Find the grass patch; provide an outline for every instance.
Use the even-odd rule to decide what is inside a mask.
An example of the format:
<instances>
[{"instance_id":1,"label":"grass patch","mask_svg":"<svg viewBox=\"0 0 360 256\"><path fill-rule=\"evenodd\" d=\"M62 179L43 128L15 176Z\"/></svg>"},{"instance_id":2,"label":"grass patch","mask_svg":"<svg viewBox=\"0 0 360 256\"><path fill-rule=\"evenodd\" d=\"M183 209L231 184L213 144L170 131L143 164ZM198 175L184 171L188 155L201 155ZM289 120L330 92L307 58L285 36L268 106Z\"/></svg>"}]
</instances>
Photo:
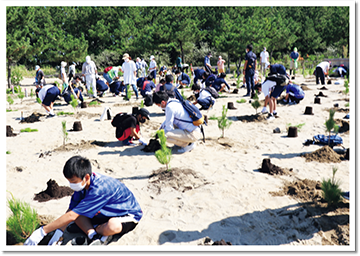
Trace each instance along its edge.
<instances>
[{"instance_id":1,"label":"grass patch","mask_svg":"<svg viewBox=\"0 0 360 256\"><path fill-rule=\"evenodd\" d=\"M26 129L21 129L20 132L37 132L38 130L37 129L25 128Z\"/></svg>"},{"instance_id":2,"label":"grass patch","mask_svg":"<svg viewBox=\"0 0 360 256\"><path fill-rule=\"evenodd\" d=\"M100 106L101 104L97 101L93 101L89 103L88 106Z\"/></svg>"},{"instance_id":3,"label":"grass patch","mask_svg":"<svg viewBox=\"0 0 360 256\"><path fill-rule=\"evenodd\" d=\"M246 103L247 102L246 99L240 99L242 100L238 100L235 102L240 103Z\"/></svg>"},{"instance_id":4,"label":"grass patch","mask_svg":"<svg viewBox=\"0 0 360 256\"><path fill-rule=\"evenodd\" d=\"M59 113L58 111L56 115L58 116L63 115L74 115L74 113L73 112L69 112L60 111Z\"/></svg>"},{"instance_id":5,"label":"grass patch","mask_svg":"<svg viewBox=\"0 0 360 256\"><path fill-rule=\"evenodd\" d=\"M6 112L14 112L19 110L16 110L6 109Z\"/></svg>"},{"instance_id":6,"label":"grass patch","mask_svg":"<svg viewBox=\"0 0 360 256\"><path fill-rule=\"evenodd\" d=\"M10 151L6 151L6 154L11 154L11 152Z\"/></svg>"},{"instance_id":7,"label":"grass patch","mask_svg":"<svg viewBox=\"0 0 360 256\"><path fill-rule=\"evenodd\" d=\"M287 132L289 128L289 127L293 126L291 127L297 127L297 129L300 133L302 127L306 124L304 123L303 123L296 125L292 125L291 123L287 123L286 127L287 125Z\"/></svg>"}]
</instances>

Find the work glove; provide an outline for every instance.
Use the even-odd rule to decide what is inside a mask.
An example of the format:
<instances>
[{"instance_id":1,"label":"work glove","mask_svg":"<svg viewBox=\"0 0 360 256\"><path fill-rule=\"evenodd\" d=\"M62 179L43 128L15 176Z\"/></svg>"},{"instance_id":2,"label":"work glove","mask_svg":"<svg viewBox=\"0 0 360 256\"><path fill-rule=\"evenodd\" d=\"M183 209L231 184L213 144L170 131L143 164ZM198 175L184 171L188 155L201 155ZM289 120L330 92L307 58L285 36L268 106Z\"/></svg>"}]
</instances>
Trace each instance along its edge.
<instances>
[{"instance_id":1,"label":"work glove","mask_svg":"<svg viewBox=\"0 0 360 256\"><path fill-rule=\"evenodd\" d=\"M144 138L140 137L139 140L140 143L146 146L149 145L142 139Z\"/></svg>"},{"instance_id":2,"label":"work glove","mask_svg":"<svg viewBox=\"0 0 360 256\"><path fill-rule=\"evenodd\" d=\"M39 227L41 228L36 229L29 238L25 241L24 245L33 246L37 245L44 237L46 234L43 229L43 227Z\"/></svg>"},{"instance_id":3,"label":"work glove","mask_svg":"<svg viewBox=\"0 0 360 256\"><path fill-rule=\"evenodd\" d=\"M57 245L57 243L59 240L63 235L63 231L62 231L59 229L57 229L52 237L49 242L48 245Z\"/></svg>"}]
</instances>

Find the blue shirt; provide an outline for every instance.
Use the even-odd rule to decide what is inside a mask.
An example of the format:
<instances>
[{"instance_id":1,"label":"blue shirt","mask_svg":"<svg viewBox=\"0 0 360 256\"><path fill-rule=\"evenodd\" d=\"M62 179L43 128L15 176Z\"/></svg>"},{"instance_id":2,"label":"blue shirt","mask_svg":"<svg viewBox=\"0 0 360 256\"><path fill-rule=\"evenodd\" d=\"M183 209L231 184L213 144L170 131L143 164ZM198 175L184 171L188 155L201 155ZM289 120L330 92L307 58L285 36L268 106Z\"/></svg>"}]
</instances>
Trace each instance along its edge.
<instances>
[{"instance_id":1,"label":"blue shirt","mask_svg":"<svg viewBox=\"0 0 360 256\"><path fill-rule=\"evenodd\" d=\"M293 59L297 59L299 57L299 53L297 52L293 52L295 51L291 52L290 57Z\"/></svg>"},{"instance_id":2,"label":"blue shirt","mask_svg":"<svg viewBox=\"0 0 360 256\"><path fill-rule=\"evenodd\" d=\"M271 65L270 69L270 73L273 74L277 74L277 73L281 74L286 75L286 68L281 64L274 64L272 65Z\"/></svg>"},{"instance_id":3,"label":"blue shirt","mask_svg":"<svg viewBox=\"0 0 360 256\"><path fill-rule=\"evenodd\" d=\"M69 104L71 101L71 97L72 93L69 89L69 93L63 95L64 100ZM83 100L82 94L80 90L77 88L73 88L75 94L77 95L79 91L80 92L79 97L80 100Z\"/></svg>"},{"instance_id":4,"label":"blue shirt","mask_svg":"<svg viewBox=\"0 0 360 256\"><path fill-rule=\"evenodd\" d=\"M221 88L221 84L224 84L224 82L226 86L229 90L230 88L230 87L227 83L224 78L216 78L212 85L212 87L214 87L218 92Z\"/></svg>"},{"instance_id":5,"label":"blue shirt","mask_svg":"<svg viewBox=\"0 0 360 256\"><path fill-rule=\"evenodd\" d=\"M97 80L96 81L96 90L99 91L105 91L109 88L108 87L104 81L99 79Z\"/></svg>"},{"instance_id":6,"label":"blue shirt","mask_svg":"<svg viewBox=\"0 0 360 256\"><path fill-rule=\"evenodd\" d=\"M204 66L208 66L206 64L212 65L210 63L210 58L207 56L205 56L204 61Z\"/></svg>"},{"instance_id":7,"label":"blue shirt","mask_svg":"<svg viewBox=\"0 0 360 256\"><path fill-rule=\"evenodd\" d=\"M144 81L142 88L141 86L141 90L140 92L143 97L146 97L146 92L151 92L152 89L156 87L154 83L151 81L145 80L147 81Z\"/></svg>"},{"instance_id":8,"label":"blue shirt","mask_svg":"<svg viewBox=\"0 0 360 256\"><path fill-rule=\"evenodd\" d=\"M177 80L183 82L181 83L190 84L190 77L185 73L181 73L181 74L178 78Z\"/></svg>"},{"instance_id":9,"label":"blue shirt","mask_svg":"<svg viewBox=\"0 0 360 256\"><path fill-rule=\"evenodd\" d=\"M245 57L245 61L249 61L247 63L246 71L248 71L250 69L255 70L255 62L257 58L255 54L251 51L247 52L247 53Z\"/></svg>"},{"instance_id":10,"label":"blue shirt","mask_svg":"<svg viewBox=\"0 0 360 256\"><path fill-rule=\"evenodd\" d=\"M205 70L201 69L197 69L195 70L194 71L195 77L198 79L203 79L203 76L205 72Z\"/></svg>"},{"instance_id":11,"label":"blue shirt","mask_svg":"<svg viewBox=\"0 0 360 256\"><path fill-rule=\"evenodd\" d=\"M298 99L303 99L305 95L304 91L302 89L299 85L293 84L292 85L291 83L286 86L286 93L290 93L289 92L293 94L292 96L293 96Z\"/></svg>"},{"instance_id":12,"label":"blue shirt","mask_svg":"<svg viewBox=\"0 0 360 256\"><path fill-rule=\"evenodd\" d=\"M93 172L90 179L90 185L88 190L84 189L78 192L74 192L70 202L69 209L80 215L90 218L97 216L100 217L117 217L127 215L132 215L137 222L142 218L143 214L139 204L130 190L120 181L114 178Z\"/></svg>"},{"instance_id":13,"label":"blue shirt","mask_svg":"<svg viewBox=\"0 0 360 256\"><path fill-rule=\"evenodd\" d=\"M216 78L217 77L213 74L210 74L205 81L205 85L207 86L211 86L214 82Z\"/></svg>"}]
</instances>

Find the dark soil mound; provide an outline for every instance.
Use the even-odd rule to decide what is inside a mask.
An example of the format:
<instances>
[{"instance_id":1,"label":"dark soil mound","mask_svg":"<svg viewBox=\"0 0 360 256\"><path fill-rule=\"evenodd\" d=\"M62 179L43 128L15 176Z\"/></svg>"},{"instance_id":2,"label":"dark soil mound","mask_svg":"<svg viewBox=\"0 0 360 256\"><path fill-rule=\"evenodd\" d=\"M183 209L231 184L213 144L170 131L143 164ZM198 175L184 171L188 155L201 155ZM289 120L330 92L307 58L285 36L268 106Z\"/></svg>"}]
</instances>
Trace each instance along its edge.
<instances>
[{"instance_id":1,"label":"dark soil mound","mask_svg":"<svg viewBox=\"0 0 360 256\"><path fill-rule=\"evenodd\" d=\"M218 245L232 245L232 243L230 242L225 242L225 240L223 239L219 240L221 241L216 241L212 244L213 246Z\"/></svg>"},{"instance_id":2,"label":"dark soil mound","mask_svg":"<svg viewBox=\"0 0 360 256\"><path fill-rule=\"evenodd\" d=\"M149 144L142 149L141 150L145 152L154 152L162 148L161 147L161 146L158 140L156 139L150 139Z\"/></svg>"},{"instance_id":3,"label":"dark soil mound","mask_svg":"<svg viewBox=\"0 0 360 256\"><path fill-rule=\"evenodd\" d=\"M53 151L69 151L79 149L88 149L96 147L96 145L98 145L95 140L87 141L82 140L80 143L73 144L71 143L66 144L54 149ZM100 143L101 145L101 142Z\"/></svg>"},{"instance_id":4,"label":"dark soil mound","mask_svg":"<svg viewBox=\"0 0 360 256\"><path fill-rule=\"evenodd\" d=\"M270 162L270 159L263 159L262 165L261 169L258 170L263 173L267 173L271 175L288 175L291 173L285 169L279 167L275 165ZM291 172L291 169L290 170Z\"/></svg>"},{"instance_id":5,"label":"dark soil mound","mask_svg":"<svg viewBox=\"0 0 360 256\"><path fill-rule=\"evenodd\" d=\"M156 191L160 195L162 188L166 187L170 187L183 193L183 192L201 187L210 183L204 178L200 177L197 173L190 169L173 168L169 171L166 170L166 168L161 168L153 172L149 179L149 188Z\"/></svg>"},{"instance_id":6,"label":"dark soil mound","mask_svg":"<svg viewBox=\"0 0 360 256\"><path fill-rule=\"evenodd\" d=\"M323 147L311 153L307 153L299 155L306 158L306 162L313 161L317 161L323 163L331 163L335 162L336 163L341 162L341 156L334 151L333 149L326 145L326 146Z\"/></svg>"},{"instance_id":7,"label":"dark soil mound","mask_svg":"<svg viewBox=\"0 0 360 256\"><path fill-rule=\"evenodd\" d=\"M13 137L17 135L19 134L13 133L13 129L10 125L6 125L6 137Z\"/></svg>"},{"instance_id":8,"label":"dark soil mound","mask_svg":"<svg viewBox=\"0 0 360 256\"><path fill-rule=\"evenodd\" d=\"M303 202L313 201L314 199L321 198L321 185L320 181L317 181L305 179L303 180L286 183L287 184L283 187L281 191L277 192L270 192L271 195L276 196L281 196L288 195L294 197L300 201Z\"/></svg>"},{"instance_id":9,"label":"dark soil mound","mask_svg":"<svg viewBox=\"0 0 360 256\"><path fill-rule=\"evenodd\" d=\"M335 119L336 124L339 125L339 131L337 132L341 133L345 133L349 131L350 127L350 123L347 121L339 119Z\"/></svg>"},{"instance_id":10,"label":"dark soil mound","mask_svg":"<svg viewBox=\"0 0 360 256\"><path fill-rule=\"evenodd\" d=\"M266 122L266 115L254 114L256 115L252 115L238 116L237 119L239 120L246 123L249 122Z\"/></svg>"},{"instance_id":11,"label":"dark soil mound","mask_svg":"<svg viewBox=\"0 0 360 256\"><path fill-rule=\"evenodd\" d=\"M72 195L74 191L69 187L65 186L59 186L56 182L56 181L50 179L47 183L47 189L35 195L34 200L36 200L40 202L45 202L54 199L59 199L66 196L70 196Z\"/></svg>"},{"instance_id":12,"label":"dark soil mound","mask_svg":"<svg viewBox=\"0 0 360 256\"><path fill-rule=\"evenodd\" d=\"M29 116L25 118L20 121L22 123L32 123L40 121L40 117L45 116L44 114L41 114L37 112L32 113L30 116Z\"/></svg>"},{"instance_id":13,"label":"dark soil mound","mask_svg":"<svg viewBox=\"0 0 360 256\"><path fill-rule=\"evenodd\" d=\"M340 108L334 107L333 109L337 112L343 113L347 113L351 110L348 108ZM329 112L330 109L326 108L328 109L325 109L325 111Z\"/></svg>"}]
</instances>

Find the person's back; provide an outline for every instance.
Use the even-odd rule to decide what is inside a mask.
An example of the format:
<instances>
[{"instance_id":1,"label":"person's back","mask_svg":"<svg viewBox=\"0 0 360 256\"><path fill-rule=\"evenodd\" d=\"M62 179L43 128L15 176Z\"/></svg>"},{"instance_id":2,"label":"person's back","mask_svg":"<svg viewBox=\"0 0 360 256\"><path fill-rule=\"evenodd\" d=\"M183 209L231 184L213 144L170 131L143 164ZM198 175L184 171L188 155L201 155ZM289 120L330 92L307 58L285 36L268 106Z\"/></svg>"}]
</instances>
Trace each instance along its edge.
<instances>
[{"instance_id":1,"label":"person's back","mask_svg":"<svg viewBox=\"0 0 360 256\"><path fill-rule=\"evenodd\" d=\"M117 116L115 116L111 124L115 127L116 127L116 131L115 134L116 138L120 138L125 130L131 127L136 128L137 122L135 115L131 114L124 113L124 114Z\"/></svg>"},{"instance_id":2,"label":"person's back","mask_svg":"<svg viewBox=\"0 0 360 256\"><path fill-rule=\"evenodd\" d=\"M227 83L223 77L219 77L215 79L212 85L212 87L214 87L218 92L221 88L221 85L224 84L225 84L228 89L230 89L230 87Z\"/></svg>"},{"instance_id":3,"label":"person's back","mask_svg":"<svg viewBox=\"0 0 360 256\"><path fill-rule=\"evenodd\" d=\"M199 128L197 126L193 125L192 121L193 122L188 113L184 108L181 102L177 99L171 99L171 97L168 101L165 112L166 113L165 128L165 134L169 131L174 130L174 125L178 127L179 129L184 130L191 132L197 128Z\"/></svg>"},{"instance_id":4,"label":"person's back","mask_svg":"<svg viewBox=\"0 0 360 256\"><path fill-rule=\"evenodd\" d=\"M280 73L278 74L286 75L286 68L281 64L272 64L274 65L270 65L270 74L275 74Z\"/></svg>"},{"instance_id":5,"label":"person's back","mask_svg":"<svg viewBox=\"0 0 360 256\"><path fill-rule=\"evenodd\" d=\"M108 87L103 80L99 79L97 79L96 83L96 87L97 91L101 91L103 92L107 90L108 88Z\"/></svg>"},{"instance_id":6,"label":"person's back","mask_svg":"<svg viewBox=\"0 0 360 256\"><path fill-rule=\"evenodd\" d=\"M212 86L212 85L216 79L216 76L213 74L209 74L209 75L205 80L205 84L208 88L208 86Z\"/></svg>"},{"instance_id":7,"label":"person's back","mask_svg":"<svg viewBox=\"0 0 360 256\"><path fill-rule=\"evenodd\" d=\"M149 80L145 80L141 89L141 95L144 97L152 91L152 89L156 87L154 83L153 82Z\"/></svg>"},{"instance_id":8,"label":"person's back","mask_svg":"<svg viewBox=\"0 0 360 256\"><path fill-rule=\"evenodd\" d=\"M304 98L305 94L301 87L298 85L290 83L290 84L287 85L286 89L286 93L289 93L290 92L294 94L293 96L298 99L300 99Z\"/></svg>"}]
</instances>

